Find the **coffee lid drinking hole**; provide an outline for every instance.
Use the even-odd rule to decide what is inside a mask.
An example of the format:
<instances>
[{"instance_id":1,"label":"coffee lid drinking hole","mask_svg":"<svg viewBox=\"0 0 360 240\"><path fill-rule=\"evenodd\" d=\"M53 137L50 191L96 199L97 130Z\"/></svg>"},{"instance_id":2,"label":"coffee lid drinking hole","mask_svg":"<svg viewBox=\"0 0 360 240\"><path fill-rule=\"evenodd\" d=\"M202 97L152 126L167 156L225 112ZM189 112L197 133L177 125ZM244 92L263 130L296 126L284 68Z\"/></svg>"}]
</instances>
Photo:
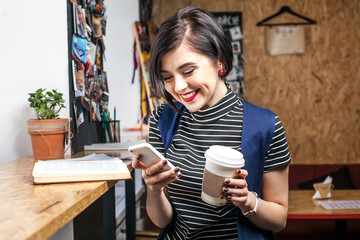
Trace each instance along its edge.
<instances>
[{"instance_id":1,"label":"coffee lid drinking hole","mask_svg":"<svg viewBox=\"0 0 360 240\"><path fill-rule=\"evenodd\" d=\"M243 167L245 162L242 153L236 150L229 147L217 145L214 145L207 149L205 153L205 157L210 159L220 165L225 166L223 167L238 168Z\"/></svg>"}]
</instances>

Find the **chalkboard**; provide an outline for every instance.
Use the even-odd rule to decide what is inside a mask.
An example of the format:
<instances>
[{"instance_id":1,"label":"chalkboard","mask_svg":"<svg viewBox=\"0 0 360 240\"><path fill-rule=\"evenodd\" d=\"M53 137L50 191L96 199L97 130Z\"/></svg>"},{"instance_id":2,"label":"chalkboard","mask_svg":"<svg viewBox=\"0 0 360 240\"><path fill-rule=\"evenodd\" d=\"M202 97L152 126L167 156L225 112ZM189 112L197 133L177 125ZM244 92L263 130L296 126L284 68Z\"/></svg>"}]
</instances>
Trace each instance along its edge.
<instances>
[{"instance_id":1,"label":"chalkboard","mask_svg":"<svg viewBox=\"0 0 360 240\"><path fill-rule=\"evenodd\" d=\"M212 12L212 13L220 24L222 25L225 31L226 35L232 44L234 57L233 62L233 69L225 79L226 81L231 87L234 93L241 96L244 92L243 75L243 47L242 42L243 38L242 31L242 12Z\"/></svg>"}]
</instances>

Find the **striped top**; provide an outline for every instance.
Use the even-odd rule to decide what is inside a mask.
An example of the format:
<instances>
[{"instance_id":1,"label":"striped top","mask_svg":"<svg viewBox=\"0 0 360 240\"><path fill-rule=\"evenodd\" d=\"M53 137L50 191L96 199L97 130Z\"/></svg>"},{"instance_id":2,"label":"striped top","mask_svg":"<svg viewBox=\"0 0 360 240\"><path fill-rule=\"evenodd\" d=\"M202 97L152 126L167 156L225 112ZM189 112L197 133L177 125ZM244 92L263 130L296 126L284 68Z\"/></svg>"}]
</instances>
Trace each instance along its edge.
<instances>
[{"instance_id":1,"label":"striped top","mask_svg":"<svg viewBox=\"0 0 360 240\"><path fill-rule=\"evenodd\" d=\"M202 201L201 196L201 187L205 162L204 152L212 145L221 145L230 147L235 149L241 151L241 140L243 113L243 105L242 100L238 97L229 89L225 96L217 103L213 106L207 109L196 112L191 112L185 110L186 115L182 116L178 130L167 152L167 159L175 166L179 166L182 174L181 178L167 186L171 201L176 212L176 216L175 223L168 233L165 239L237 239L237 231L235 207L230 200L225 206L213 206ZM273 138L268 152L266 157L264 171L270 171L283 166L290 164L290 156L284 129L281 122L277 116L275 118L275 129ZM150 124L149 141L156 149L162 153L164 152L164 145L162 141L158 127L158 121L164 105L160 105L157 109L154 110L150 119Z\"/></svg>"}]
</instances>

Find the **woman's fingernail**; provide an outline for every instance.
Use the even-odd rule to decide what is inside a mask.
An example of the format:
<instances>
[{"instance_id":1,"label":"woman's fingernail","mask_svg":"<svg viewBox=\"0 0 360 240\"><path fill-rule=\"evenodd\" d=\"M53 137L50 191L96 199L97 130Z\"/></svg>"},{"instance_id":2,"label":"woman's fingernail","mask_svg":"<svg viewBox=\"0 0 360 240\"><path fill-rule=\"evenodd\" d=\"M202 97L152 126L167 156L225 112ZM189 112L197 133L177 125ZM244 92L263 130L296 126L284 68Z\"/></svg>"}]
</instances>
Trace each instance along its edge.
<instances>
[{"instance_id":1,"label":"woman's fingernail","mask_svg":"<svg viewBox=\"0 0 360 240\"><path fill-rule=\"evenodd\" d=\"M136 158L137 160L141 160L141 155L137 155Z\"/></svg>"},{"instance_id":2,"label":"woman's fingernail","mask_svg":"<svg viewBox=\"0 0 360 240\"><path fill-rule=\"evenodd\" d=\"M239 175L241 172L240 168L237 172Z\"/></svg>"},{"instance_id":3,"label":"woman's fingernail","mask_svg":"<svg viewBox=\"0 0 360 240\"><path fill-rule=\"evenodd\" d=\"M180 168L176 167L174 170L175 172L179 172L180 170Z\"/></svg>"},{"instance_id":4,"label":"woman's fingernail","mask_svg":"<svg viewBox=\"0 0 360 240\"><path fill-rule=\"evenodd\" d=\"M179 173L178 176L178 178L181 178L182 177L182 173Z\"/></svg>"},{"instance_id":5,"label":"woman's fingernail","mask_svg":"<svg viewBox=\"0 0 360 240\"><path fill-rule=\"evenodd\" d=\"M229 184L230 182L229 178L228 180L227 178L225 181L226 184Z\"/></svg>"},{"instance_id":6,"label":"woman's fingernail","mask_svg":"<svg viewBox=\"0 0 360 240\"><path fill-rule=\"evenodd\" d=\"M166 165L167 161L168 160L163 160L162 164L165 165Z\"/></svg>"},{"instance_id":7,"label":"woman's fingernail","mask_svg":"<svg viewBox=\"0 0 360 240\"><path fill-rule=\"evenodd\" d=\"M228 192L228 188L224 188L223 190L224 192Z\"/></svg>"},{"instance_id":8,"label":"woman's fingernail","mask_svg":"<svg viewBox=\"0 0 360 240\"><path fill-rule=\"evenodd\" d=\"M233 198L231 196L227 196L228 201L229 200Z\"/></svg>"}]
</instances>

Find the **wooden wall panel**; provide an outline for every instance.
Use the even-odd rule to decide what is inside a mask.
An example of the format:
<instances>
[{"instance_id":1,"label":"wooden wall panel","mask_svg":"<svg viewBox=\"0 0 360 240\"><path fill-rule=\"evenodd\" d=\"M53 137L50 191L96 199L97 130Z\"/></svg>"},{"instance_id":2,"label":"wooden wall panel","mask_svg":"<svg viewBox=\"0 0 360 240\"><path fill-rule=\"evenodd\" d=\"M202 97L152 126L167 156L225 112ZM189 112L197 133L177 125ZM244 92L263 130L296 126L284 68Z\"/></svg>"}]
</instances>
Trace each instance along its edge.
<instances>
[{"instance_id":1,"label":"wooden wall panel","mask_svg":"<svg viewBox=\"0 0 360 240\"><path fill-rule=\"evenodd\" d=\"M244 66L245 99L256 104L273 110L281 119L286 130L292 158L294 163L360 163L360 57L360 0L346 0L342 1L334 0L281 0L225 0L221 1L215 0L171 0L153 0L153 19L157 27L166 18L181 8L190 5L199 7L209 11L241 11L243 15L244 55L247 61ZM306 25L306 53L302 55L292 55L270 56L266 55L264 47L264 27L256 27L257 22L277 12L284 5L288 5L294 11L316 21L317 25Z\"/></svg>"}]
</instances>

